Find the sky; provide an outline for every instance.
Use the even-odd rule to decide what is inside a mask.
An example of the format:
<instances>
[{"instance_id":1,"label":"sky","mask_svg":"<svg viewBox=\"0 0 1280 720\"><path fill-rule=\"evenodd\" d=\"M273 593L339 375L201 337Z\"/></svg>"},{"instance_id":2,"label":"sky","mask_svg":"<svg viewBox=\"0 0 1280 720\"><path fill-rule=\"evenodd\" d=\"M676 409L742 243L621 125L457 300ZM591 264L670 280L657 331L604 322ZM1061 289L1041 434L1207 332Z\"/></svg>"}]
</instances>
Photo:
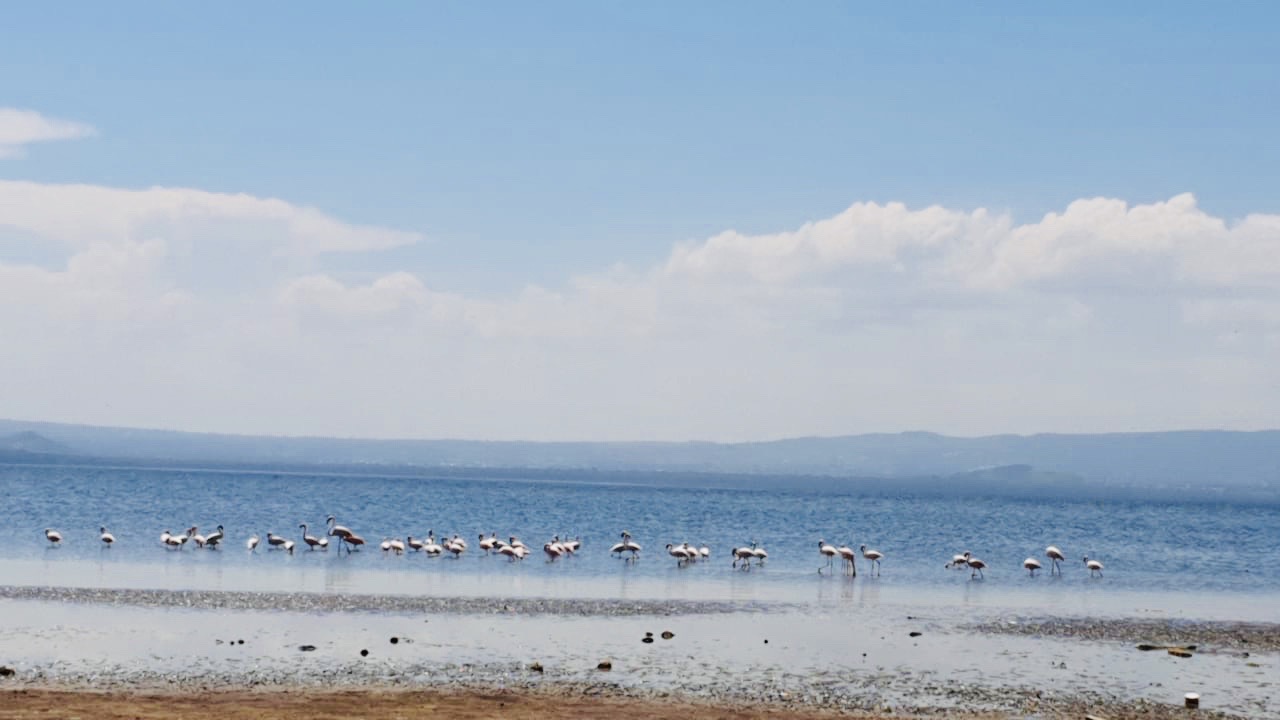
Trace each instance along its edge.
<instances>
[{"instance_id":1,"label":"sky","mask_svg":"<svg viewBox=\"0 0 1280 720\"><path fill-rule=\"evenodd\" d=\"M1279 7L1270 4L1114 3L870 6L842 3L268 3L73 2L9 7L0 37L0 416L18 419L248 434L547 440L763 440L784 437L921 430L958 434L1280 428L1280 78Z\"/></svg>"}]
</instances>

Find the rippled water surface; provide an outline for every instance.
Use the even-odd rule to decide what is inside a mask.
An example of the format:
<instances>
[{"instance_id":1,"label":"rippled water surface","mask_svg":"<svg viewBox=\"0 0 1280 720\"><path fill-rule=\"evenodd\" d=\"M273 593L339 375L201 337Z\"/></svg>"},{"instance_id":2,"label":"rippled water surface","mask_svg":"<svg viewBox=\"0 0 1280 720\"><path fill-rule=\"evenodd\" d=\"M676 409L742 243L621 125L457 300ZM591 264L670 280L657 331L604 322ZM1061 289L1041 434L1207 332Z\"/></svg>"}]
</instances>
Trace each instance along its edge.
<instances>
[{"instance_id":1,"label":"rippled water surface","mask_svg":"<svg viewBox=\"0 0 1280 720\"><path fill-rule=\"evenodd\" d=\"M886 553L881 576L873 579L860 563L857 593L913 602L978 602L997 592L1009 603L1085 612L1108 608L1130 611L1152 598L1178 597L1211 613L1216 604L1236 605L1239 614L1278 620L1254 600L1280 594L1280 509L1274 507L1097 502L1031 502L991 499L951 500L870 497L830 492L646 486L616 484L607 472L596 483L471 479L394 478L218 471L0 466L5 553L0 562L0 583L376 592L722 598L819 601L848 591L838 579L818 575L817 541L870 546ZM335 552L245 552L246 537L271 531L300 540L299 523L308 522L319 535L330 512L375 545L349 557ZM478 533L519 536L535 549L555 534L582 537L583 549L576 557L550 564L537 552L521 564L483 555L476 546ZM433 529L437 536L463 535L472 546L463 558L385 557L375 546L384 536L424 536ZM198 525L206 533L219 524L226 526L227 544L221 551L168 551L159 544L160 532ZM1028 577L1020 562L1053 543L1069 555L1062 578ZM730 549L755 540L768 550L769 561L747 573L731 568ZM662 546L686 541L713 549L711 561L680 569ZM970 550L989 564L984 581L969 582L969 572L943 570L952 554ZM609 556L608 548L625 528L645 547L639 562L627 563ZM1080 560L1086 554L1106 563L1105 578L1091 578ZM97 529L105 524L119 540L109 551L100 546ZM48 547L42 529L58 528L66 538L59 548Z\"/></svg>"}]
</instances>

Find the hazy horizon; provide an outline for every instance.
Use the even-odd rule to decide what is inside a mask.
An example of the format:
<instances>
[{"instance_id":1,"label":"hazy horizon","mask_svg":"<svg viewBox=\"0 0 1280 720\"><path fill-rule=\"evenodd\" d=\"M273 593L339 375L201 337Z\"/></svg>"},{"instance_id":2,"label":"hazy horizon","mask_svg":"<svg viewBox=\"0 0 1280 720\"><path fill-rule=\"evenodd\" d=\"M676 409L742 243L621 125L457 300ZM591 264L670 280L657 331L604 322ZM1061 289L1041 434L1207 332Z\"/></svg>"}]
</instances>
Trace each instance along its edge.
<instances>
[{"instance_id":1,"label":"hazy horizon","mask_svg":"<svg viewBox=\"0 0 1280 720\"><path fill-rule=\"evenodd\" d=\"M3 414L52 422L260 436L564 441L738 442L920 431L963 437L1280 428L1280 144L1280 55L1271 36L1280 7L1164 4L1156 14L1141 8L758 6L718 3L670 7L552 5L357 7L161 6L130 14L91 2L53 10L36 4L12 9L0 64L13 69L0 96L0 371Z\"/></svg>"}]
</instances>

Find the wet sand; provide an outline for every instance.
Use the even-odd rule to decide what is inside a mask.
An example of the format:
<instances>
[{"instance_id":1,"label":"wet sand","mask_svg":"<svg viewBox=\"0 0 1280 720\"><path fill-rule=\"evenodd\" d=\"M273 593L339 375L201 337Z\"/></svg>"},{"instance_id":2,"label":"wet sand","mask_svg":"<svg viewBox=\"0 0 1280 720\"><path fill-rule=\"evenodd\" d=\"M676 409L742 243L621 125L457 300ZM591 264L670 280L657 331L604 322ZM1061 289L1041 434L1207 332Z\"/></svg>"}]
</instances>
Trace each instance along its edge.
<instances>
[{"instance_id":1,"label":"wet sand","mask_svg":"<svg viewBox=\"0 0 1280 720\"><path fill-rule=\"evenodd\" d=\"M1012 613L958 612L867 603L850 607L757 606L715 602L494 598L408 598L404 596L26 588L0 588L0 664L15 672L0 678L0 718L49 716L118 717L201 716L202 703L225 704L224 717L315 717L329 698L354 698L360 717L593 717L613 715L619 706L635 717L827 717L929 716L996 717L1186 717L1181 694L1192 690L1205 695L1198 717L1280 718L1275 696L1280 624L1140 618L1024 618ZM1134 649L1136 642L1190 644L1189 637L1204 645L1188 660ZM493 708L494 696L515 706Z\"/></svg>"},{"instance_id":2,"label":"wet sand","mask_svg":"<svg viewBox=\"0 0 1280 720\"><path fill-rule=\"evenodd\" d=\"M1011 618L972 625L972 629L986 633L1035 637L1067 638L1081 640L1110 641L1181 647L1196 646L1196 652L1280 652L1280 623L1166 620L1118 618Z\"/></svg>"},{"instance_id":3,"label":"wet sand","mask_svg":"<svg viewBox=\"0 0 1280 720\"><path fill-rule=\"evenodd\" d=\"M286 718L360 718L382 720L397 718L503 719L627 717L632 720L827 720L833 718L944 717L977 720L1024 717L1027 711L1007 712L975 711L956 708L885 714L775 705L718 704L675 698L656 700L617 696L583 695L570 692L535 692L498 689L451 691L415 691L371 689L338 691L308 690L168 692L102 692L83 690L39 689L0 690L0 720L28 720L52 717L91 717L106 720L170 720L175 717L232 720L282 720ZM1080 701L1033 709L1039 718L1144 718L1150 720L1185 719L1189 714L1181 708L1142 703ZM1226 720L1234 716L1200 710L1194 715L1205 720Z\"/></svg>"},{"instance_id":4,"label":"wet sand","mask_svg":"<svg viewBox=\"0 0 1280 720\"><path fill-rule=\"evenodd\" d=\"M238 720L282 720L286 718L365 718L372 720L412 717L457 719L504 718L510 719L627 717L631 720L656 720L660 718L702 720L742 718L748 720L827 720L834 715L823 711L632 700L623 698L585 698L498 691L482 692L345 691L341 692L255 692L231 691L188 693L104 693L81 691L23 690L0 693L0 720L79 716L110 720L171 720L175 717Z\"/></svg>"}]
</instances>

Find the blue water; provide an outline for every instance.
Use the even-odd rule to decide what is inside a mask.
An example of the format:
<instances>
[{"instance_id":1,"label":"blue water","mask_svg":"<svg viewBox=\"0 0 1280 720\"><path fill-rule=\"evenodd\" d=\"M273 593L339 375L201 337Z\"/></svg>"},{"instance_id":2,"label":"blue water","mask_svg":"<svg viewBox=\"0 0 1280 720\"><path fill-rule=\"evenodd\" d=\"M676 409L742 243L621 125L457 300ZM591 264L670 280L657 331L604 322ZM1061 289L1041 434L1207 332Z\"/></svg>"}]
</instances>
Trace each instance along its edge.
<instances>
[{"instance_id":1,"label":"blue water","mask_svg":"<svg viewBox=\"0 0 1280 720\"><path fill-rule=\"evenodd\" d=\"M721 585L746 575L777 597L812 583L821 560L815 548L820 537L834 544L866 545L886 553L879 584L923 591L968 583L968 572L942 569L953 554L969 550L989 564L983 586L1088 588L1090 592L1205 593L1275 593L1280 590L1280 507L1098 502L1035 502L991 499L955 500L867 497L852 493L618 485L605 473L600 484L478 479L423 479L244 472L64 467L0 466L4 555L0 562L0 583L33 580L13 568L32 567L45 574L88 561L109 568L187 567L185 578L244 567L282 578L364 569L395 574L437 574L442 584L451 575L479 572L589 581L620 577L705 586L712 597ZM320 535L330 512L374 545L349 557L299 550L294 557L243 550L246 537L271 531L300 540L299 523L306 522ZM548 565L538 551L516 569L499 557L484 557L475 539L493 531L503 538L514 534L537 549L554 534L583 537L584 549L571 560ZM389 562L375 546L383 536L425 536L430 529L438 538L460 533L472 546L461 560L412 558ZM220 551L166 551L157 540L161 532L198 525L205 534L221 523L227 530L226 546ZM1020 563L1027 555L1042 559L1047 544L1059 545L1069 557L1062 579L1028 578ZM746 574L731 569L730 548L755 540L770 552L767 564ZM682 569L662 550L666 542L711 546L712 561ZM645 548L639 563L623 563L607 553L624 528ZM1106 564L1103 580L1091 579L1080 559L1085 554ZM96 537L104 524L120 539L114 548L104 551ZM49 548L42 531L50 526L66 536L61 548ZM859 582L869 581L867 565L859 564Z\"/></svg>"}]
</instances>

